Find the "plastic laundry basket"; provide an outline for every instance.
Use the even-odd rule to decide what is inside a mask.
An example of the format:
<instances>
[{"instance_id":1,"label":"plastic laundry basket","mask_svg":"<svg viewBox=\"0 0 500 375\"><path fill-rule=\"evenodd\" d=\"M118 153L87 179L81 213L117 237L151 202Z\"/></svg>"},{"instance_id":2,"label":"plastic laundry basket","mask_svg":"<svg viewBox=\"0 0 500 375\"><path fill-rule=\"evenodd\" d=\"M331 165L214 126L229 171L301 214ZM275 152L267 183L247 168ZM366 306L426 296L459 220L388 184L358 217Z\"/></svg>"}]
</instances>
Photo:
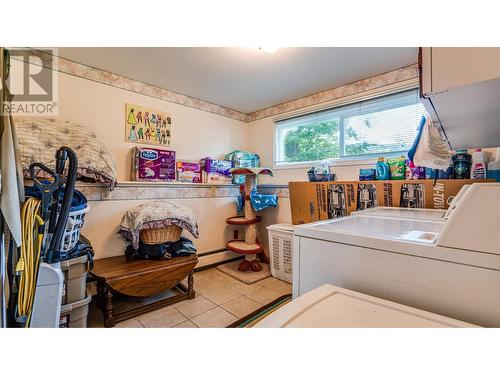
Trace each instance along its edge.
<instances>
[{"instance_id":1,"label":"plastic laundry basket","mask_svg":"<svg viewBox=\"0 0 500 375\"><path fill-rule=\"evenodd\" d=\"M63 236L63 240L61 242L61 246L60 251L68 251L73 249L77 244L80 237L80 231L83 226L85 214L89 211L90 208L88 204L84 208L75 211L71 211L69 214L68 220L65 232Z\"/></svg>"},{"instance_id":2,"label":"plastic laundry basket","mask_svg":"<svg viewBox=\"0 0 500 375\"><path fill-rule=\"evenodd\" d=\"M90 209L89 205L87 204L82 208L74 211L70 211L64 234L63 235L59 250L62 252L66 252L72 250L77 244L80 237L80 231L84 224L84 219L85 215ZM45 233L44 237L45 245L46 247L50 241L51 236L48 233L49 226L45 225Z\"/></svg>"},{"instance_id":3,"label":"plastic laundry basket","mask_svg":"<svg viewBox=\"0 0 500 375\"><path fill-rule=\"evenodd\" d=\"M88 258L87 254L79 257L61 261L61 269L64 275L64 282L62 298L62 305L70 304L74 302L82 300L86 297L86 281L88 269Z\"/></svg>"},{"instance_id":4,"label":"plastic laundry basket","mask_svg":"<svg viewBox=\"0 0 500 375\"><path fill-rule=\"evenodd\" d=\"M289 224L274 224L267 227L269 240L270 265L270 269L272 276L284 281L291 283L292 281L292 265L293 243L293 226Z\"/></svg>"},{"instance_id":5,"label":"plastic laundry basket","mask_svg":"<svg viewBox=\"0 0 500 375\"><path fill-rule=\"evenodd\" d=\"M89 305L92 299L92 295L88 289L86 297L82 300L67 304L61 307L61 313L59 325L59 328L87 328L87 320L89 309Z\"/></svg>"},{"instance_id":6,"label":"plastic laundry basket","mask_svg":"<svg viewBox=\"0 0 500 375\"><path fill-rule=\"evenodd\" d=\"M87 295L84 299L65 305L61 306L61 316L59 320L59 328L87 328L87 317L89 313L89 305L92 300L92 295L88 289L87 291Z\"/></svg>"}]
</instances>

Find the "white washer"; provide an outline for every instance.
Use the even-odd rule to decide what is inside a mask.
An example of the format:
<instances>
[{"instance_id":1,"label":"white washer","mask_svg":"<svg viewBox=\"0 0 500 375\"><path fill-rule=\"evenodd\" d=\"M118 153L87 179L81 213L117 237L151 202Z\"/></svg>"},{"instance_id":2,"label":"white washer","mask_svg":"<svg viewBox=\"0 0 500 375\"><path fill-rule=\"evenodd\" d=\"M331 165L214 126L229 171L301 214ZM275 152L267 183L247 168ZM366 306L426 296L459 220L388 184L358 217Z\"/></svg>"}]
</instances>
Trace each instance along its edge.
<instances>
[{"instance_id":1,"label":"white washer","mask_svg":"<svg viewBox=\"0 0 500 375\"><path fill-rule=\"evenodd\" d=\"M378 206L380 207L375 207L353 212L352 215L358 215L391 218L389 217L410 219L419 220L434 220L440 221L444 220L445 215L447 211L443 209L430 209L410 208L390 207Z\"/></svg>"},{"instance_id":2,"label":"white washer","mask_svg":"<svg viewBox=\"0 0 500 375\"><path fill-rule=\"evenodd\" d=\"M326 284L311 291L288 303L259 322L253 327L260 328L280 328L284 327L299 328L426 328L477 327L471 324L385 300L349 290Z\"/></svg>"},{"instance_id":3,"label":"white washer","mask_svg":"<svg viewBox=\"0 0 500 375\"><path fill-rule=\"evenodd\" d=\"M464 185L455 197L452 197L450 204L450 208L448 210L440 209L409 208L397 207L388 207L382 206L370 208L353 212L352 215L359 215L379 217L389 217L409 219L420 220L429 220L442 221L446 219L447 213L451 212L456 204L460 201L471 185Z\"/></svg>"},{"instance_id":4,"label":"white washer","mask_svg":"<svg viewBox=\"0 0 500 375\"><path fill-rule=\"evenodd\" d=\"M293 290L294 298L324 284L330 284L479 325L500 327L500 232L498 225L500 214L500 183L485 183L472 185L450 208L444 220L414 220L397 217L382 217L362 215L354 215L340 219L307 224L294 227Z\"/></svg>"}]
</instances>

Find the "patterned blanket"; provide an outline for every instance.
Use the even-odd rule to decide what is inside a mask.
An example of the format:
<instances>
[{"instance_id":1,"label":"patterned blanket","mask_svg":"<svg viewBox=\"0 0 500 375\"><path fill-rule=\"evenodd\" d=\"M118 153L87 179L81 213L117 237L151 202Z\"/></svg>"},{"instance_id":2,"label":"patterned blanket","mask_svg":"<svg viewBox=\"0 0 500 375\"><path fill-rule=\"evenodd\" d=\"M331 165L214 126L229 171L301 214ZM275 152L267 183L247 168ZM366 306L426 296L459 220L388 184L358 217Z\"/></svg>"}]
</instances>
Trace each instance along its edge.
<instances>
[{"instance_id":1,"label":"patterned blanket","mask_svg":"<svg viewBox=\"0 0 500 375\"><path fill-rule=\"evenodd\" d=\"M195 238L199 237L197 221L195 214L192 210L184 206L168 201L155 201L139 205L127 211L122 218L120 229L120 233L128 240L132 241L133 249L139 249L139 232L144 229L161 228L175 224L191 233Z\"/></svg>"},{"instance_id":2,"label":"patterned blanket","mask_svg":"<svg viewBox=\"0 0 500 375\"><path fill-rule=\"evenodd\" d=\"M29 178L29 165L34 162L40 162L55 170L55 151L62 146L67 146L74 150L78 158L78 179L86 181L106 183L113 187L116 183L116 165L113 155L104 143L98 139L94 132L86 126L67 121L51 118L40 118L18 117L15 121L24 175Z\"/></svg>"}]
</instances>

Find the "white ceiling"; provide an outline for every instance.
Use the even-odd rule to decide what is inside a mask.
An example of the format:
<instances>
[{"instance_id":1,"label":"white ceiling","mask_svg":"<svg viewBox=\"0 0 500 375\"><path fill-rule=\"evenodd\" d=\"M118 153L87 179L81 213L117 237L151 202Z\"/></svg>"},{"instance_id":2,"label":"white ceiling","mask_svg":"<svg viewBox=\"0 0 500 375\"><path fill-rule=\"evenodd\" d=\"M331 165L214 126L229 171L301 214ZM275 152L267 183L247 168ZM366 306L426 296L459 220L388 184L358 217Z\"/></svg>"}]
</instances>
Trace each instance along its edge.
<instances>
[{"instance_id":1,"label":"white ceiling","mask_svg":"<svg viewBox=\"0 0 500 375\"><path fill-rule=\"evenodd\" d=\"M244 113L248 113L389 71L416 63L418 48L339 48L335 47L307 48L280 48L274 54L251 48L214 48L202 47L169 48L59 48L59 55L68 59L179 93L224 106Z\"/></svg>"}]
</instances>

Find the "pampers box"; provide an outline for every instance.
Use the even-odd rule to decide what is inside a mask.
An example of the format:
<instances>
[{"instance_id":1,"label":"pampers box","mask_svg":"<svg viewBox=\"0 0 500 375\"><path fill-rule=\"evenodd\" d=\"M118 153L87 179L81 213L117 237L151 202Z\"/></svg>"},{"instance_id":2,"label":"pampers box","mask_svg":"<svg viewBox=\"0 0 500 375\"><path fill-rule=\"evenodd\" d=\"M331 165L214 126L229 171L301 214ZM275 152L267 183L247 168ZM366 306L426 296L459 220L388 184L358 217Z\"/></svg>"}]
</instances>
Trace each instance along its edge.
<instances>
[{"instance_id":1,"label":"pampers box","mask_svg":"<svg viewBox=\"0 0 500 375\"><path fill-rule=\"evenodd\" d=\"M166 150L155 148L138 146L132 149L133 154L132 171L132 180L139 181L176 181L176 170L175 151Z\"/></svg>"}]
</instances>

